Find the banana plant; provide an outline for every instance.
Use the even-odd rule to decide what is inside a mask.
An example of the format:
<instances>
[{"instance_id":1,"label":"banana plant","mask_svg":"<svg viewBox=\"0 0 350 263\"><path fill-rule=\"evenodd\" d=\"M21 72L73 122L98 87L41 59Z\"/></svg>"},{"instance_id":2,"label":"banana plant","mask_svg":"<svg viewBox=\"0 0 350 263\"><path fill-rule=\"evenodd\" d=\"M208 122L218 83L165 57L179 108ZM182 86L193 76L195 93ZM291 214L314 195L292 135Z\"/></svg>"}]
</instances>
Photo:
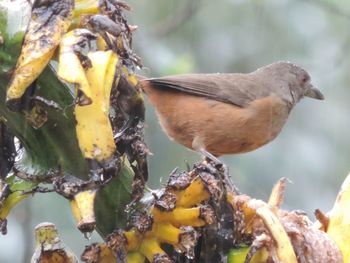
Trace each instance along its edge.
<instances>
[{"instance_id":1,"label":"banana plant","mask_svg":"<svg viewBox=\"0 0 350 263\"><path fill-rule=\"evenodd\" d=\"M37 0L32 2L20 0L3 0L0 5L0 232L6 234L6 218L12 208L19 202L30 195L53 190L69 200L79 230L86 234L96 229L106 241L88 246L81 257L86 262L245 262L349 262L348 244L349 220L347 213L350 179L345 181L332 211L327 216L319 211L316 215L319 221L314 223L305 215L295 211L291 212L281 209L286 180L280 180L273 189L268 203L255 199L241 193L227 181L225 166L207 159L194 165L191 171L179 173L174 171L165 187L145 196L144 189L148 174L147 167L147 148L143 140L144 104L134 69L142 66L139 57L133 53L131 46L132 32L136 27L129 26L122 12L131 9L125 2L111 0L65 0L55 1ZM77 262L75 258L59 239L57 231L53 224L43 224L36 229L37 247L31 262Z\"/></svg>"},{"instance_id":2,"label":"banana plant","mask_svg":"<svg viewBox=\"0 0 350 263\"><path fill-rule=\"evenodd\" d=\"M12 207L32 193L43 191L41 183L51 183L51 191L56 191L71 201L73 212L77 210L75 195L81 192L96 192L88 205L93 215L93 226L82 231L92 231L95 227L95 209L96 213L97 227L102 235L106 235L116 227L126 221L124 209L131 199L131 184L137 165L130 163L121 151L116 151L113 134L118 127L114 127L113 131L108 119L109 106L103 104L106 100L94 97L92 112L88 105L79 107L77 84L58 76L58 67L65 69L70 66L58 66L59 51L64 48L61 43L68 32L78 26L80 15L86 12L94 15L97 11L97 1L76 1L74 10L74 1L35 1L33 5L28 1L17 0L13 1L5 0L0 2L0 118L1 132L0 144L5 151L1 151L0 217L3 233L6 233L6 218ZM103 136L110 138L109 144L113 146L105 159L87 153L97 153L99 149L84 150L87 144L91 143L96 135L96 131L100 134L97 140ZM115 55L114 64L108 68L110 77L110 87L118 85L119 76L114 78L121 60ZM79 74L92 78L101 73L104 65L96 65L87 71L83 69ZM107 115L109 137L98 123L94 123L97 112L106 120ZM90 125L90 129L96 129L95 133L86 135L83 128L77 129L77 123L81 125ZM97 34L89 33L95 38ZM99 55L107 53L100 51Z\"/></svg>"}]
</instances>

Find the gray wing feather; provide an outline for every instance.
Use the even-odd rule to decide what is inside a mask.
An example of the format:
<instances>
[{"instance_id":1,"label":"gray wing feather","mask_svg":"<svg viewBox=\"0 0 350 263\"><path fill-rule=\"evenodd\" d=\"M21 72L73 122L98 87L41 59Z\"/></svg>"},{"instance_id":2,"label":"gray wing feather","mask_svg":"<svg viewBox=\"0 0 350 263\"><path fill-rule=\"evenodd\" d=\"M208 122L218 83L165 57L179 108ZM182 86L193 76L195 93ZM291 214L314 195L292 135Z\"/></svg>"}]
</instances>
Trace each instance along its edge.
<instances>
[{"instance_id":1,"label":"gray wing feather","mask_svg":"<svg viewBox=\"0 0 350 263\"><path fill-rule=\"evenodd\" d=\"M157 78L147 79L152 85L153 87L163 89L172 89L198 96L202 96L211 99L227 103L230 103L240 107L244 107L254 100L268 95L266 93L266 89L254 81L254 77L249 74L195 74L179 75Z\"/></svg>"}]
</instances>

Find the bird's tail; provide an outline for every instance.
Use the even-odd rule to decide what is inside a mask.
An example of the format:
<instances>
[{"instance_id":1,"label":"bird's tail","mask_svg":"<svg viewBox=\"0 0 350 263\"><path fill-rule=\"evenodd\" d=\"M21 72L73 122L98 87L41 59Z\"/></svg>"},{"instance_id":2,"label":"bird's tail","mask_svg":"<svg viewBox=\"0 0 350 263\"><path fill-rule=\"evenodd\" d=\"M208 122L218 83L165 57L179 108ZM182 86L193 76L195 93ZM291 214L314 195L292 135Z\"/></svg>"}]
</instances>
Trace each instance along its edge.
<instances>
[{"instance_id":1,"label":"bird's tail","mask_svg":"<svg viewBox=\"0 0 350 263\"><path fill-rule=\"evenodd\" d=\"M150 89L151 89L150 85L149 78L145 77L146 76L138 75L137 73L136 77L138 81L138 87L141 88L142 91L147 94Z\"/></svg>"}]
</instances>

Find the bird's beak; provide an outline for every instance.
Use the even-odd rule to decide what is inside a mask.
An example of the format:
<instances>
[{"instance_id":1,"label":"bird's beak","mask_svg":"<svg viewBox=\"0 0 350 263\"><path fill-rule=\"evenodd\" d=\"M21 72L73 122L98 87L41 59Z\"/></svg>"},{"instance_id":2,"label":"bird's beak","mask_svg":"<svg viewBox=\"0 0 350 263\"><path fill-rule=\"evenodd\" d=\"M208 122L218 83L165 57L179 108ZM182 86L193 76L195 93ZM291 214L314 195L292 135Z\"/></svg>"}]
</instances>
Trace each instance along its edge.
<instances>
[{"instance_id":1,"label":"bird's beak","mask_svg":"<svg viewBox=\"0 0 350 263\"><path fill-rule=\"evenodd\" d=\"M304 96L320 100L324 100L324 96L323 95L318 89L314 87L310 84L310 87L308 87L304 95Z\"/></svg>"}]
</instances>

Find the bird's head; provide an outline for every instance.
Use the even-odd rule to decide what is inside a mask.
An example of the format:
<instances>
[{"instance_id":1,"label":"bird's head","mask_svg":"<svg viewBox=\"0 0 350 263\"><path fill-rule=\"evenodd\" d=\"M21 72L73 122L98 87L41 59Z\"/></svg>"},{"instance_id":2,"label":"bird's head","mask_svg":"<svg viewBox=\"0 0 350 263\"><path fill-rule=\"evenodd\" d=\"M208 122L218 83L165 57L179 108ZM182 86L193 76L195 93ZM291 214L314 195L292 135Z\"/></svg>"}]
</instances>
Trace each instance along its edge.
<instances>
[{"instance_id":1,"label":"bird's head","mask_svg":"<svg viewBox=\"0 0 350 263\"><path fill-rule=\"evenodd\" d=\"M301 99L304 97L308 97L320 100L323 100L324 98L323 94L316 88L312 85L310 75L305 70L298 66L289 62L276 62L261 68L258 71L269 76L274 83L271 88L278 95L289 102L293 105L297 103Z\"/></svg>"}]
</instances>

